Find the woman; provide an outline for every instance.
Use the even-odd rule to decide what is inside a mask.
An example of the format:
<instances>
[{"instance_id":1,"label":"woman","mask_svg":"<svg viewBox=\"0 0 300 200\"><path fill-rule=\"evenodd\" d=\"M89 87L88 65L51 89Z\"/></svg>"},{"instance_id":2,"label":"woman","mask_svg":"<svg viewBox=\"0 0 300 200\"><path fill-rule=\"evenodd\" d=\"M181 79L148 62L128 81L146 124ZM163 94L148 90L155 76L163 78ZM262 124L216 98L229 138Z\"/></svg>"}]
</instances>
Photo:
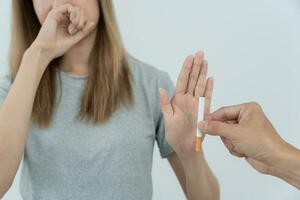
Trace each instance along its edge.
<instances>
[{"instance_id":1,"label":"woman","mask_svg":"<svg viewBox=\"0 0 300 200\"><path fill-rule=\"evenodd\" d=\"M153 146L156 139L162 157L167 157L176 174L188 199L218 199L219 194L217 181L206 163L202 152L196 153L192 150L197 125L196 121L198 100L199 96L207 96L207 111L208 113L212 90L212 79L206 80L207 64L201 52L187 58L175 88L168 74L133 58L127 55L121 41L114 14L112 1L108 0L65 1L61 0L35 0L31 1L13 0L13 25L11 51L11 73L1 79L0 139L0 191L1 197L8 190L14 178L23 155L24 159L20 187L23 199L144 199L151 199L152 195L151 173ZM159 93L158 87L167 89ZM174 91L175 95L169 99Z\"/></svg>"}]
</instances>

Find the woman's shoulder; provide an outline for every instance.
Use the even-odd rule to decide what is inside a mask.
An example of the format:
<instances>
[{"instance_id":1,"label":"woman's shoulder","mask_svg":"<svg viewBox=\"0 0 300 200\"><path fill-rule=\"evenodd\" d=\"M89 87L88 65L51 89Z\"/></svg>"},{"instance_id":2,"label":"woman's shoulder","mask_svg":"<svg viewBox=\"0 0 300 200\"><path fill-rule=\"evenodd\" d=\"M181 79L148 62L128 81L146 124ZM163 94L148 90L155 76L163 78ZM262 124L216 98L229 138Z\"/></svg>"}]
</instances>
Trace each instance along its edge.
<instances>
[{"instance_id":1,"label":"woman's shoulder","mask_svg":"<svg viewBox=\"0 0 300 200\"><path fill-rule=\"evenodd\" d=\"M158 94L158 88L163 88L167 90L169 95L171 96L174 92L175 88L175 86L171 78L171 77L165 70L159 69L145 62L139 60L133 57L129 57L129 64L133 72L135 80L137 81L139 85L143 85L145 89L146 88L153 88Z\"/></svg>"},{"instance_id":2,"label":"woman's shoulder","mask_svg":"<svg viewBox=\"0 0 300 200\"><path fill-rule=\"evenodd\" d=\"M165 76L167 72L152 65L146 62L140 60L132 56L129 56L128 61L134 75L147 80L154 80L152 79L158 80Z\"/></svg>"}]
</instances>

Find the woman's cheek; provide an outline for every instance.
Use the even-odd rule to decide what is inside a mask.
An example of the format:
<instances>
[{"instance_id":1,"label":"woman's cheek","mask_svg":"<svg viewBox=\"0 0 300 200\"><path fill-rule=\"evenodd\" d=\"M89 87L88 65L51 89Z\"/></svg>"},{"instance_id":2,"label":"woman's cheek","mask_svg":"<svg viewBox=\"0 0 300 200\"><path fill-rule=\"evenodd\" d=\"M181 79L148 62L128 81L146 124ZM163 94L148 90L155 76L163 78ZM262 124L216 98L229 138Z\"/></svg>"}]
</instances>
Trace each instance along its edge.
<instances>
[{"instance_id":1,"label":"woman's cheek","mask_svg":"<svg viewBox=\"0 0 300 200\"><path fill-rule=\"evenodd\" d=\"M87 15L89 21L94 21L92 22L98 23L100 15L100 9L99 0L86 0L86 4L82 6L86 6L85 11Z\"/></svg>"}]
</instances>

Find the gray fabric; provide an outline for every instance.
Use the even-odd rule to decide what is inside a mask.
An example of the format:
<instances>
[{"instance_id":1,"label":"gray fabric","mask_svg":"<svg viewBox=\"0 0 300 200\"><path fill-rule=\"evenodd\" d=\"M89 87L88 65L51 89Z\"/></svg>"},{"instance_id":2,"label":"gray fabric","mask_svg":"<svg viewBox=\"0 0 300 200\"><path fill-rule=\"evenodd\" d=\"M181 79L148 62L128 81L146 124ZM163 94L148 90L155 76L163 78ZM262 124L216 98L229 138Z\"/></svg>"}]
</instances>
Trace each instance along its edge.
<instances>
[{"instance_id":1,"label":"gray fabric","mask_svg":"<svg viewBox=\"0 0 300 200\"><path fill-rule=\"evenodd\" d=\"M152 166L153 148L156 140L163 159L174 151L166 142L164 131L164 122L160 108L159 99L159 87L167 89L170 96L174 93L174 85L166 72L158 69L135 59L130 58L130 65L135 80L134 89L135 105L133 110L129 111L122 105L105 124L94 126L75 121L75 115L78 110L81 92L87 77L74 76L58 70L62 83L62 94L52 126L47 129L39 129L35 123L30 122L29 133L25 150L20 185L21 194L24 200L56 200L60 199L85 200L107 199L112 200L152 200L152 179L151 174ZM4 101L11 84L10 75L4 75L0 80L0 104Z\"/></svg>"}]
</instances>

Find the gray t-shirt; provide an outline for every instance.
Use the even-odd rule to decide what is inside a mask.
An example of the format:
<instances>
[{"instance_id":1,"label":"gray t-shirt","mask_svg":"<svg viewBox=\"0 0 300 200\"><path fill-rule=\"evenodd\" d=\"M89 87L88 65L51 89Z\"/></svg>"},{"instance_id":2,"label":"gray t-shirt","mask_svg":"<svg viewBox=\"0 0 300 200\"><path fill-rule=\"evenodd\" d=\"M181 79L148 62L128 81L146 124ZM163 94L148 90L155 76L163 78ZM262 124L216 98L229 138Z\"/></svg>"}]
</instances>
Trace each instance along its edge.
<instances>
[{"instance_id":1,"label":"gray t-shirt","mask_svg":"<svg viewBox=\"0 0 300 200\"><path fill-rule=\"evenodd\" d=\"M172 148L166 142L163 116L161 112L159 100L159 87L167 89L170 96L174 94L174 85L167 73L133 58L129 58L129 62L135 81L133 88L135 101L134 108L129 112L125 106L121 106L106 123L99 125L89 125L76 121L75 118L80 100L80 94L88 77L71 75L60 70L57 71L62 81L62 95L51 127L46 129L39 128L36 124L30 122L27 142L24 155L20 186L21 194L24 200L58 200L62 199L83 200L94 200L98 199L111 200L152 200L152 179L151 174L154 143L157 141L161 156L165 157L173 152ZM11 84L10 75L4 75L0 80L0 104L4 101Z\"/></svg>"}]
</instances>

